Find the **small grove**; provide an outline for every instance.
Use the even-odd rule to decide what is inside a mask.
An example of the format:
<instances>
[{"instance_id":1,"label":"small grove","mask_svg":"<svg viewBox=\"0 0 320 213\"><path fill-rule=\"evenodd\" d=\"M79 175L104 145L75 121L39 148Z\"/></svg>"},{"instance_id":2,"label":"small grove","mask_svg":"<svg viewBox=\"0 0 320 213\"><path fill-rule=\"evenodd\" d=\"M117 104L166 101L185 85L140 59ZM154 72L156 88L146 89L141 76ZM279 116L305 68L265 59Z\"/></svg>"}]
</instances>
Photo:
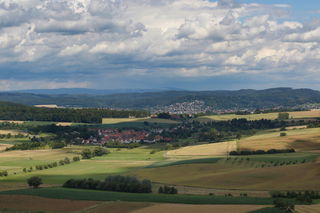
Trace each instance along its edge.
<instances>
[{"instance_id":1,"label":"small grove","mask_svg":"<svg viewBox=\"0 0 320 213\"><path fill-rule=\"evenodd\" d=\"M115 191L120 192L143 193L151 193L152 191L152 185L150 180L146 180L146 179L141 181L139 180L135 177L127 176L116 175L114 176L109 176L103 181L97 180L91 179L93 178L85 179L78 179L80 180L71 179L67 181L63 184L63 187L69 188L90 189L96 190Z\"/></svg>"}]
</instances>

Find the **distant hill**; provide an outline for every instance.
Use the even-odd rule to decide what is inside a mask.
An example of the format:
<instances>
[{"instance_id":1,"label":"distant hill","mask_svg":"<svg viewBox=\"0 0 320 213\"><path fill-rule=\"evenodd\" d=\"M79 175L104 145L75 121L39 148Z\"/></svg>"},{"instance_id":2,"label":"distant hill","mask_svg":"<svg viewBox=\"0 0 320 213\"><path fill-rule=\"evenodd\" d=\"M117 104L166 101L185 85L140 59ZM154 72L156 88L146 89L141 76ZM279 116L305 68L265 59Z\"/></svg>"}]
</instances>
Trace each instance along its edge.
<instances>
[{"instance_id":1,"label":"distant hill","mask_svg":"<svg viewBox=\"0 0 320 213\"><path fill-rule=\"evenodd\" d=\"M169 91L174 90L181 91L181 89L172 88L154 89L107 89L101 90L97 89L79 88L61 88L57 89L38 89L24 90L12 91L12 93L28 93L37 94L58 95L66 94L71 95L84 95L82 94L91 95L106 95L110 94L129 93L139 93L152 92Z\"/></svg>"},{"instance_id":2,"label":"distant hill","mask_svg":"<svg viewBox=\"0 0 320 213\"><path fill-rule=\"evenodd\" d=\"M216 109L239 109L256 108L289 107L310 103L320 103L320 92L315 90L307 89L277 88L271 88L273 89L259 90L248 90L226 91L172 91L124 93L100 95L84 94L39 94L15 92L6 92L0 93L0 101L7 101L30 105L42 105L55 104L59 106L74 107L100 107L138 109L144 109L156 106L165 106L176 103L187 102L198 100L204 101L206 105L213 107Z\"/></svg>"}]
</instances>

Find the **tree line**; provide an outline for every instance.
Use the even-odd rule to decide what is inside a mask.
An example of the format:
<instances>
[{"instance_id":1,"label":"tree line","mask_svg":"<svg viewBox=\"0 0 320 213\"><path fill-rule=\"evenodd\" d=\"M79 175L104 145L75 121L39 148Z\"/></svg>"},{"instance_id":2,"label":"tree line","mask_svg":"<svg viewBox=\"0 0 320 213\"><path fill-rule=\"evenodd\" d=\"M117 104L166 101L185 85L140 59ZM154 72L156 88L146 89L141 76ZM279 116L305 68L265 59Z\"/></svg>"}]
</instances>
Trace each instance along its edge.
<instances>
[{"instance_id":1,"label":"tree line","mask_svg":"<svg viewBox=\"0 0 320 213\"><path fill-rule=\"evenodd\" d=\"M70 188L91 189L98 190L115 191L119 192L142 193L151 193L152 191L152 185L150 180L145 179L141 181L136 178L137 177L127 176L116 175L114 176L109 176L103 181L97 180L91 179L93 178L83 179L70 179L63 184L63 187Z\"/></svg>"},{"instance_id":2,"label":"tree line","mask_svg":"<svg viewBox=\"0 0 320 213\"><path fill-rule=\"evenodd\" d=\"M266 151L262 150L251 151L251 150L234 151L232 151L228 154L231 155L254 155L265 154L269 154L286 153L292 153L296 151L293 149L270 149Z\"/></svg>"},{"instance_id":3,"label":"tree line","mask_svg":"<svg viewBox=\"0 0 320 213\"><path fill-rule=\"evenodd\" d=\"M17 104L4 102L0 102L0 120L10 120L33 121L42 121L63 122L86 123L101 123L102 118L127 118L131 116L138 117L145 117L150 116L148 112L140 110L115 110L99 108L84 108L80 109L68 108L40 108L36 107Z\"/></svg>"}]
</instances>

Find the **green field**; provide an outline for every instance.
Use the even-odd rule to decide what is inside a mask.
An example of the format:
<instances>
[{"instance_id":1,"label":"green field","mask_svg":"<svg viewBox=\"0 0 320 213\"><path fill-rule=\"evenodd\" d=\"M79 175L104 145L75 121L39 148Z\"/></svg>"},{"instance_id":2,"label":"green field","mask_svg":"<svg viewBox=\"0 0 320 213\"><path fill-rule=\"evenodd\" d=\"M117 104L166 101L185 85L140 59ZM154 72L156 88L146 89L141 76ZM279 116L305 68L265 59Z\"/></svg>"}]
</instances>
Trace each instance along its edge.
<instances>
[{"instance_id":1,"label":"green field","mask_svg":"<svg viewBox=\"0 0 320 213\"><path fill-rule=\"evenodd\" d=\"M268 205L272 204L272 199L270 198L237 197L208 196L192 195L175 195L153 194L127 193L117 192L103 191L91 190L73 189L65 188L56 187L52 188L26 189L0 192L0 194L25 195L32 195L50 198L66 199L77 200L84 200L107 201L115 201L122 200L120 201L143 202L172 203L197 204L247 204L264 205Z\"/></svg>"},{"instance_id":2,"label":"green field","mask_svg":"<svg viewBox=\"0 0 320 213\"><path fill-rule=\"evenodd\" d=\"M89 160L83 160L66 165L61 166L44 170L35 170L29 173L25 173L21 170L24 168L34 167L37 165L41 165L61 160L68 156L71 160L73 156L78 156L82 149L91 147L76 146L72 147L68 147L58 150L36 150L14 151L0 153L0 170L6 170L10 173L8 177L0 177L0 180L6 182L25 182L26 179L31 176L37 175L42 177L45 183L50 184L61 184L71 178L76 178L80 176L87 177L91 177L99 179L104 179L108 174L123 173L147 166L155 162L163 160L163 151L160 151L153 154L150 154L151 149L143 147L132 149L110 149L110 154L100 157L96 157Z\"/></svg>"}]
</instances>

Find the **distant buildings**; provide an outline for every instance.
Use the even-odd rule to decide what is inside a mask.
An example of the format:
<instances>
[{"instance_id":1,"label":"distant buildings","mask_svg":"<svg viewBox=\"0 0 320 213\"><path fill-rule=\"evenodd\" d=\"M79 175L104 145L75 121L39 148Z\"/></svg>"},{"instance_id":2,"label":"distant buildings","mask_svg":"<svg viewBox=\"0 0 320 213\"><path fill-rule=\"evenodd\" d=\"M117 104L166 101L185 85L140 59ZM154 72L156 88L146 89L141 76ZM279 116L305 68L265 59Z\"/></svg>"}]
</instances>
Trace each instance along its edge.
<instances>
[{"instance_id":1,"label":"distant buildings","mask_svg":"<svg viewBox=\"0 0 320 213\"><path fill-rule=\"evenodd\" d=\"M111 128L109 129L100 129L96 130L98 131L99 138L96 138L92 137L86 140L82 140L82 144L104 144L110 142L116 142L124 144L135 143L146 143L167 142L171 142L173 138L165 137L161 136L160 134L163 130L156 129L148 131L125 130L122 131L117 129Z\"/></svg>"},{"instance_id":2,"label":"distant buildings","mask_svg":"<svg viewBox=\"0 0 320 213\"><path fill-rule=\"evenodd\" d=\"M171 105L165 106L159 106L151 108L150 110L152 114L157 114L162 112L166 112L170 114L194 114L205 113L213 111L212 107L207 106L204 101L194 100L196 101L188 102L176 103Z\"/></svg>"}]
</instances>

